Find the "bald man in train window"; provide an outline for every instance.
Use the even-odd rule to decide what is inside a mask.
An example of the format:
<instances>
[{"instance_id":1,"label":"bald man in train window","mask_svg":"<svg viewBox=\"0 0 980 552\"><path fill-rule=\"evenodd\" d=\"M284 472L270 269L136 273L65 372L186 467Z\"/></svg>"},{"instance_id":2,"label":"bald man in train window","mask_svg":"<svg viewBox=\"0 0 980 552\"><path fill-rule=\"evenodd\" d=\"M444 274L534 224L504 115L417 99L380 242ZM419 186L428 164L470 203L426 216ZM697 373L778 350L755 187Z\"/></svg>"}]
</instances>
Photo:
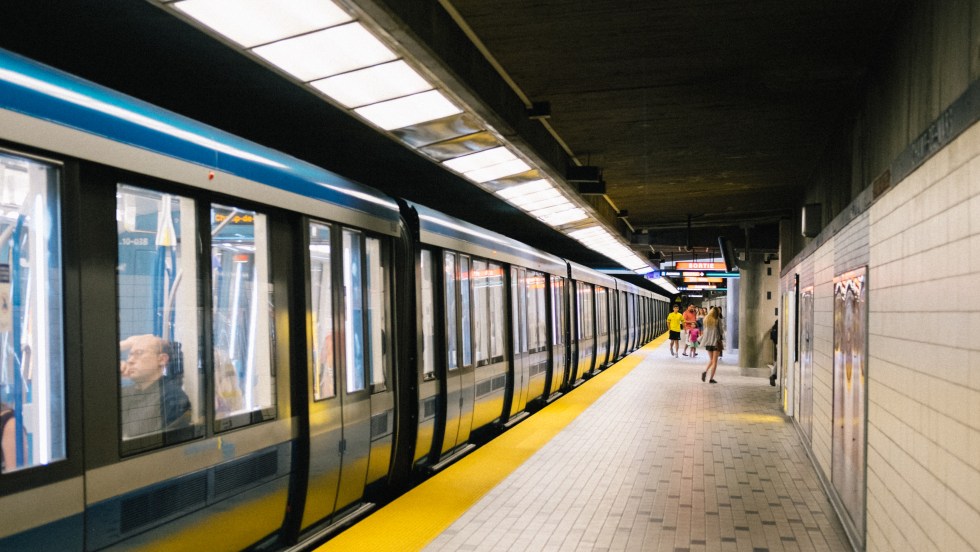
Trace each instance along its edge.
<instances>
[{"instance_id":1,"label":"bald man in train window","mask_svg":"<svg viewBox=\"0 0 980 552\"><path fill-rule=\"evenodd\" d=\"M131 384L122 386L120 401L123 439L127 439L188 426L191 418L191 408L189 400L182 388L180 378L164 376L173 351L169 342L157 336L146 334L129 337L120 343L121 356L127 357L120 364L121 377L130 380Z\"/></svg>"}]
</instances>

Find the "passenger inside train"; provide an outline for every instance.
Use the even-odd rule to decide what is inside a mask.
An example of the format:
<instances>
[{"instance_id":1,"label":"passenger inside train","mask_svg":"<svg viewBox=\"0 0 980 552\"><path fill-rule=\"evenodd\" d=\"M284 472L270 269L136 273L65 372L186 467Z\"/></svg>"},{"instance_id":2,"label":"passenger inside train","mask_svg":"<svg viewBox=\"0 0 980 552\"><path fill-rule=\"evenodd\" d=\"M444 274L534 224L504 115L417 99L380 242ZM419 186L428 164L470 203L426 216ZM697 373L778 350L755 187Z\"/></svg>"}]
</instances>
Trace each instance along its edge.
<instances>
[{"instance_id":1,"label":"passenger inside train","mask_svg":"<svg viewBox=\"0 0 980 552\"><path fill-rule=\"evenodd\" d=\"M0 403L0 473L6 472L8 464L12 468L15 462L15 424L13 407L4 403Z\"/></svg>"},{"instance_id":2,"label":"passenger inside train","mask_svg":"<svg viewBox=\"0 0 980 552\"><path fill-rule=\"evenodd\" d=\"M120 353L128 353L126 360L120 363L121 377L130 381L130 385L123 384L121 396L122 433L125 439L169 429L176 429L189 425L191 417L190 401L181 386L181 377L163 377L173 354L171 343L157 336L146 334L130 337L120 342Z\"/></svg>"}]
</instances>

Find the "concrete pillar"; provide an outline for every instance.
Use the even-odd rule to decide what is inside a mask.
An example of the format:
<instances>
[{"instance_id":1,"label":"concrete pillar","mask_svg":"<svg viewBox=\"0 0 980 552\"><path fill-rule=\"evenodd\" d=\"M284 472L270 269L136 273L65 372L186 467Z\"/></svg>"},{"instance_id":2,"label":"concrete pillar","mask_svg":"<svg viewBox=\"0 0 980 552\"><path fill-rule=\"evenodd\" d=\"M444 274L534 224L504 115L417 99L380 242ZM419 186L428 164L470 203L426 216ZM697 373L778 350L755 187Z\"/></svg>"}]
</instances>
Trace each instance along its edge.
<instances>
[{"instance_id":1,"label":"concrete pillar","mask_svg":"<svg viewBox=\"0 0 980 552\"><path fill-rule=\"evenodd\" d=\"M773 318L771 310L772 298L766 295L767 267L775 266L764 264L765 253L749 252L745 261L740 263L739 300L737 316L739 328L738 342L740 374L748 376L769 377L769 370L766 365L771 361L771 344L768 340L769 331Z\"/></svg>"},{"instance_id":2,"label":"concrete pillar","mask_svg":"<svg viewBox=\"0 0 980 552\"><path fill-rule=\"evenodd\" d=\"M725 350L734 350L738 349L739 320L740 288L740 280L735 278L727 280L727 285L728 291L726 297L726 305L723 313L725 324L725 342L724 346Z\"/></svg>"}]
</instances>

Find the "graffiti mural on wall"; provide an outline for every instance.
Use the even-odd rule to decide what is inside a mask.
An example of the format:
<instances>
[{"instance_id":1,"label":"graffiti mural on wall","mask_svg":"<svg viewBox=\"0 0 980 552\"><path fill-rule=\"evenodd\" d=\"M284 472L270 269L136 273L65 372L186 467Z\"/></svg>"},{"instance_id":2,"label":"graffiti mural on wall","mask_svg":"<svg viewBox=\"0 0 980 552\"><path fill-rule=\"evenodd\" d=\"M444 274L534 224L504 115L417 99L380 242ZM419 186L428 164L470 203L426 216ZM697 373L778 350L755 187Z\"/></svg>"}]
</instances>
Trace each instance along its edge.
<instances>
[{"instance_id":1,"label":"graffiti mural on wall","mask_svg":"<svg viewBox=\"0 0 980 552\"><path fill-rule=\"evenodd\" d=\"M866 385L867 300L866 267L842 274L834 279L834 412L832 481L858 533L864 534L865 498L865 475L866 411L865 407Z\"/></svg>"}]
</instances>

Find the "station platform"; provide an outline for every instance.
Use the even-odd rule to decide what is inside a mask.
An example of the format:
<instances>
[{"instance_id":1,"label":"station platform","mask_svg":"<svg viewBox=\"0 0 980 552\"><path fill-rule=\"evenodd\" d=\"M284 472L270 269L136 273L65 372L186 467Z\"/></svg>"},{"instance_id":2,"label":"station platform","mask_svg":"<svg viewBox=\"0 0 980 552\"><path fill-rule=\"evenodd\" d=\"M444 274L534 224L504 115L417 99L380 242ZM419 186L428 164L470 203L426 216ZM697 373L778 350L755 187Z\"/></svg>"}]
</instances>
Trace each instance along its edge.
<instances>
[{"instance_id":1,"label":"station platform","mask_svg":"<svg viewBox=\"0 0 980 552\"><path fill-rule=\"evenodd\" d=\"M697 358L673 357L663 336L634 353L317 549L321 551L348 550L424 550L428 551L539 550L736 551L851 550L848 540L791 421L780 412L777 390L766 379L738 376L737 357L723 356L716 375L717 384L702 383L699 376L708 360L703 350Z\"/></svg>"}]
</instances>

